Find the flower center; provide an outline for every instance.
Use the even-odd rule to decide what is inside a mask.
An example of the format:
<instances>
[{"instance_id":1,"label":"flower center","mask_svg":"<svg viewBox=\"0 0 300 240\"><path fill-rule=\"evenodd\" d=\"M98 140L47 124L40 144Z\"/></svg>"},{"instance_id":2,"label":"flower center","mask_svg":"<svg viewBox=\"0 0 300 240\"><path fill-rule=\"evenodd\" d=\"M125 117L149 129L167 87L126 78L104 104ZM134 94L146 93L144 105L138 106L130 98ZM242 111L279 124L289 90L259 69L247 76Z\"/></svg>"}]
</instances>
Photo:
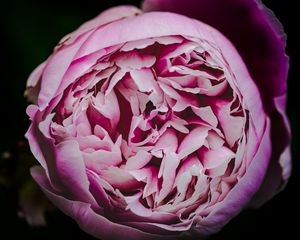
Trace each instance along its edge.
<instances>
[{"instance_id":1,"label":"flower center","mask_svg":"<svg viewBox=\"0 0 300 240\"><path fill-rule=\"evenodd\" d=\"M105 52L86 73L72 83L64 92L59 103L54 110L55 116L51 127L53 136L57 142L72 138L78 142L87 170L96 174L102 180L104 190L126 202L126 208L137 213L150 211L181 212L182 216L191 217L193 212L205 216L206 210L217 201L222 200L237 181L238 177L244 174L247 162L242 161L247 137L248 123L247 111L243 105L243 99L237 88L234 77L218 48L210 43L188 37L171 36L167 37L153 38L126 43L105 49Z\"/></svg>"}]
</instances>

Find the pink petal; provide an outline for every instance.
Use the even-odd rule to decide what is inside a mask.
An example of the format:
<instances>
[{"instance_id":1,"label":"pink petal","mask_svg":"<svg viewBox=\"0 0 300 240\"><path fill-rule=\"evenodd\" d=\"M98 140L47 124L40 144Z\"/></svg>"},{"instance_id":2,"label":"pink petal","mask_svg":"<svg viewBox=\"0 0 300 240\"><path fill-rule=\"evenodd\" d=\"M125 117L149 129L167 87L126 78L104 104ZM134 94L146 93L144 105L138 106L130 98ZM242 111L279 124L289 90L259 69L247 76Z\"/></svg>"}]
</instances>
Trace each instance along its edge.
<instances>
[{"instance_id":1,"label":"pink petal","mask_svg":"<svg viewBox=\"0 0 300 240\"><path fill-rule=\"evenodd\" d=\"M52 139L45 138L38 128L38 122L41 121L41 114L38 109L35 105L32 105L27 108L27 112L32 119L32 123L27 131L25 136L28 140L30 149L34 156L45 170L47 175L51 182L52 187L56 189L61 189L61 184L59 178L57 174L55 163L54 149L54 145ZM42 127L47 129L46 125ZM50 124L50 121L47 122ZM50 126L47 127L50 129Z\"/></svg>"},{"instance_id":2,"label":"pink petal","mask_svg":"<svg viewBox=\"0 0 300 240\"><path fill-rule=\"evenodd\" d=\"M170 128L166 130L164 134L159 137L157 142L156 142L154 150L153 148L153 152L154 152L161 149L162 150L166 153L171 152L176 152L178 147L178 141L176 133L173 129Z\"/></svg>"},{"instance_id":3,"label":"pink petal","mask_svg":"<svg viewBox=\"0 0 300 240\"><path fill-rule=\"evenodd\" d=\"M67 41L63 41L63 38L62 40L63 44L69 44L73 41L79 36L85 32L86 32L92 29L100 27L102 25L125 18L133 16L142 12L137 8L133 6L127 6L121 6L113 7L103 12L90 21L86 22L77 29L77 30L66 36L67 37Z\"/></svg>"},{"instance_id":4,"label":"pink petal","mask_svg":"<svg viewBox=\"0 0 300 240\"><path fill-rule=\"evenodd\" d=\"M76 138L76 140L78 143L81 151L83 151L88 148L96 149L103 148L103 145L104 141L101 141L101 139L94 135L89 135L91 136L81 136ZM107 146L109 144L105 142Z\"/></svg>"},{"instance_id":5,"label":"pink petal","mask_svg":"<svg viewBox=\"0 0 300 240\"><path fill-rule=\"evenodd\" d=\"M62 79L64 75L71 63L76 53L81 46L84 41L86 40L90 33L82 36L73 44L62 50L57 52L51 56L48 60L46 64L43 72L41 84L41 88L38 100L38 105L40 106L41 110L45 109L48 105L51 99L55 97L55 94L59 87L61 83Z\"/></svg>"},{"instance_id":6,"label":"pink petal","mask_svg":"<svg viewBox=\"0 0 300 240\"><path fill-rule=\"evenodd\" d=\"M204 168L206 169L205 172L208 176L213 177L221 176L224 174L231 159L235 157L235 154L229 149L225 147L221 147L221 148L214 150L209 150L205 148L200 149L198 152L200 160L201 161Z\"/></svg>"},{"instance_id":7,"label":"pink petal","mask_svg":"<svg viewBox=\"0 0 300 240\"><path fill-rule=\"evenodd\" d=\"M187 87L183 87L179 84L181 83L174 82L172 77L168 78L164 78L160 77L159 80L165 83L170 85L174 88L178 90L183 91L194 94L199 94L201 90L199 89L201 88L193 87L189 88ZM186 80L186 76L180 76L181 82L185 82ZM192 77L188 76L187 78L188 80L193 79Z\"/></svg>"},{"instance_id":8,"label":"pink petal","mask_svg":"<svg viewBox=\"0 0 300 240\"><path fill-rule=\"evenodd\" d=\"M192 225L192 221L190 220L186 220L188 221L177 223L179 224L170 224L168 225L164 224L152 223L151 225L159 227L169 231L174 231L174 232L178 231L182 232L186 231L190 229Z\"/></svg>"},{"instance_id":9,"label":"pink petal","mask_svg":"<svg viewBox=\"0 0 300 240\"><path fill-rule=\"evenodd\" d=\"M86 202L90 203L93 205L96 203L89 191L89 182L87 177L83 159L80 152L79 147L77 142L73 140L68 141L60 142L57 146L56 144L55 153L56 167L57 173L61 181L70 192L80 200Z\"/></svg>"},{"instance_id":10,"label":"pink petal","mask_svg":"<svg viewBox=\"0 0 300 240\"><path fill-rule=\"evenodd\" d=\"M107 95L108 95L119 81L125 76L126 72L127 71L121 70L120 70L116 72L112 77L110 81L107 89L105 93Z\"/></svg>"},{"instance_id":11,"label":"pink petal","mask_svg":"<svg viewBox=\"0 0 300 240\"><path fill-rule=\"evenodd\" d=\"M192 107L193 112L203 120L211 125L212 126L217 128L218 120L215 115L210 106L197 108L197 107L192 106L191 109Z\"/></svg>"},{"instance_id":12,"label":"pink petal","mask_svg":"<svg viewBox=\"0 0 300 240\"><path fill-rule=\"evenodd\" d=\"M137 181L142 181L146 183L145 187L144 188L142 197L144 198L149 196L154 193L157 193L158 189L158 180L157 178L158 174L158 170L156 167L152 166L151 167L147 167L137 170L131 170L130 173Z\"/></svg>"},{"instance_id":13,"label":"pink petal","mask_svg":"<svg viewBox=\"0 0 300 240\"><path fill-rule=\"evenodd\" d=\"M100 207L108 209L111 207L112 207L107 194L105 191L104 186L103 188L102 183L100 177L92 171L89 171L88 169L87 173L88 179L90 183L90 191L99 205Z\"/></svg>"},{"instance_id":14,"label":"pink petal","mask_svg":"<svg viewBox=\"0 0 300 240\"><path fill-rule=\"evenodd\" d=\"M180 43L183 41L181 37L173 36L165 36L167 37L154 38L144 39L133 41L128 42L122 47L122 51L131 51L135 49L143 49L149 46L155 44L153 43L157 42L164 45L168 45L176 43Z\"/></svg>"},{"instance_id":15,"label":"pink petal","mask_svg":"<svg viewBox=\"0 0 300 240\"><path fill-rule=\"evenodd\" d=\"M227 142L232 147L235 143L242 135L243 128L245 127L245 118L243 117L237 116L233 116L231 115L230 106L228 103L220 101L216 103L216 107L214 109L215 114L216 114L223 131Z\"/></svg>"},{"instance_id":16,"label":"pink petal","mask_svg":"<svg viewBox=\"0 0 300 240\"><path fill-rule=\"evenodd\" d=\"M158 204L159 203L167 196L172 189L176 175L176 170L180 162L180 158L174 153L167 153L162 161L164 161L163 169L161 170L160 168L159 178L161 175L163 180L162 185L162 187L158 195L157 194L155 200Z\"/></svg>"},{"instance_id":17,"label":"pink petal","mask_svg":"<svg viewBox=\"0 0 300 240\"><path fill-rule=\"evenodd\" d=\"M128 209L134 213L135 214L139 216L146 217L150 217L152 214L153 213L151 209L147 208L141 204L139 200L142 195L142 193L137 193L136 195L128 197L125 197L125 199L128 205L127 204L127 209Z\"/></svg>"},{"instance_id":18,"label":"pink petal","mask_svg":"<svg viewBox=\"0 0 300 240\"><path fill-rule=\"evenodd\" d=\"M96 109L105 117L110 120L111 126L113 130L117 127L120 117L120 112L119 107L118 100L114 91L109 92L111 93L105 95L105 96L100 92L97 94L95 98L92 98L94 104Z\"/></svg>"},{"instance_id":19,"label":"pink petal","mask_svg":"<svg viewBox=\"0 0 300 240\"><path fill-rule=\"evenodd\" d=\"M201 164L199 160L196 156L190 156L184 161L177 174L177 175L173 185L177 187L177 192L181 194L175 199L174 204L175 205L183 200L184 200L189 185L191 181L193 176L195 176L199 175L200 171L203 170L203 166L201 166Z\"/></svg>"},{"instance_id":20,"label":"pink petal","mask_svg":"<svg viewBox=\"0 0 300 240\"><path fill-rule=\"evenodd\" d=\"M129 69L136 69L147 68L152 67L156 60L155 56L145 54L137 53L139 52L132 50L134 51L128 52L122 52L117 55L117 56L114 60L117 66L124 70Z\"/></svg>"},{"instance_id":21,"label":"pink petal","mask_svg":"<svg viewBox=\"0 0 300 240\"><path fill-rule=\"evenodd\" d=\"M44 62L38 66L30 75L27 81L26 86L27 88L25 92L25 96L29 99L28 100L36 103L37 98L38 100L38 96L40 89L40 82L43 71L46 64L46 62Z\"/></svg>"},{"instance_id":22,"label":"pink petal","mask_svg":"<svg viewBox=\"0 0 300 240\"><path fill-rule=\"evenodd\" d=\"M208 142L210 148L214 150L219 148L222 147L225 142L216 132L212 131L210 131L206 139Z\"/></svg>"},{"instance_id":23,"label":"pink petal","mask_svg":"<svg viewBox=\"0 0 300 240\"><path fill-rule=\"evenodd\" d=\"M84 161L86 167L98 173L101 169L105 169L110 166L115 166L121 163L122 159L120 151L119 151L98 150L91 153L86 153L84 152L82 153Z\"/></svg>"},{"instance_id":24,"label":"pink petal","mask_svg":"<svg viewBox=\"0 0 300 240\"><path fill-rule=\"evenodd\" d=\"M179 158L181 159L187 156L197 150L202 146L203 146L205 140L208 135L208 131L209 129L205 127L198 127L194 129L183 139L183 140L179 146L178 151Z\"/></svg>"},{"instance_id":25,"label":"pink petal","mask_svg":"<svg viewBox=\"0 0 300 240\"><path fill-rule=\"evenodd\" d=\"M40 79L45 66L46 62L41 63L37 68L36 66L36 68L30 75L27 81L27 82L26 86L29 87L35 87L38 83Z\"/></svg>"},{"instance_id":26,"label":"pink petal","mask_svg":"<svg viewBox=\"0 0 300 240\"><path fill-rule=\"evenodd\" d=\"M231 150L224 146L220 148L215 150L209 150L205 148L200 149L198 152L202 163L205 168L213 168L223 163L223 162L227 162L235 156L235 155Z\"/></svg>"},{"instance_id":27,"label":"pink petal","mask_svg":"<svg viewBox=\"0 0 300 240\"><path fill-rule=\"evenodd\" d=\"M149 92L154 89L153 85L156 84L153 74L151 70L152 69L142 69L140 70L134 70L130 72L130 74L138 89L143 92Z\"/></svg>"},{"instance_id":28,"label":"pink petal","mask_svg":"<svg viewBox=\"0 0 300 240\"><path fill-rule=\"evenodd\" d=\"M128 170L132 170L139 169L143 167L148 163L149 163L152 158L152 155L149 153L143 150L139 150L135 155L128 158L125 165L124 169Z\"/></svg>"},{"instance_id":29,"label":"pink petal","mask_svg":"<svg viewBox=\"0 0 300 240\"><path fill-rule=\"evenodd\" d=\"M131 189L132 191L135 187L136 189L140 184L127 170L121 169L117 167L110 167L106 169L101 171L100 176L114 187L119 189L122 190L127 191Z\"/></svg>"}]
</instances>

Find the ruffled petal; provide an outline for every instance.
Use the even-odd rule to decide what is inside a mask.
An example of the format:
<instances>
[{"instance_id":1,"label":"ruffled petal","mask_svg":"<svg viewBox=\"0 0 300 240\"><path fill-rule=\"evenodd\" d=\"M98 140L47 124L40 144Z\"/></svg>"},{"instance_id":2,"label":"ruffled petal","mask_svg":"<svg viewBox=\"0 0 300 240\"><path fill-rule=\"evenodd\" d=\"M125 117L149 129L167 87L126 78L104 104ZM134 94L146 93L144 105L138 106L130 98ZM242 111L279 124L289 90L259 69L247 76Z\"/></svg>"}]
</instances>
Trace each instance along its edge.
<instances>
[{"instance_id":1,"label":"ruffled petal","mask_svg":"<svg viewBox=\"0 0 300 240\"><path fill-rule=\"evenodd\" d=\"M272 150L271 146L270 131L270 121L268 120L266 124L265 129L261 143L253 159L244 176L240 179L236 185L228 194L223 201L215 204L211 207L211 211L209 215L203 220L200 216L196 222L195 230L203 235L208 235L216 232L220 230L230 219L238 214L242 208L246 206L251 198L256 192L259 188L264 179L269 163L270 158Z\"/></svg>"},{"instance_id":2,"label":"ruffled petal","mask_svg":"<svg viewBox=\"0 0 300 240\"><path fill-rule=\"evenodd\" d=\"M137 229L109 221L108 219L98 214L92 209L91 205L87 203L74 200L70 200L63 196L58 195L51 187L45 174L45 173L41 167L32 167L31 172L32 176L42 189L43 191L52 202L54 204L66 214L76 220L78 224L82 229L90 234L95 237L105 240L122 239L125 235L127 239L131 240L142 239L149 240L164 239L168 240L174 239L174 236L164 236L147 233Z\"/></svg>"},{"instance_id":3,"label":"ruffled petal","mask_svg":"<svg viewBox=\"0 0 300 240\"><path fill-rule=\"evenodd\" d=\"M286 183L289 177L291 169L289 144L290 140L289 125L284 109L285 103L284 97L287 90L286 83L289 65L289 60L285 53L285 35L282 27L272 11L264 6L261 1L253 0L226 0L222 1L214 0L191 0L185 1L175 0L144 0L143 7L143 11L163 11L179 13L199 20L208 24L214 27L220 31L231 41L243 58L252 78L255 82L259 90L262 100L264 109L271 116L272 132L281 127L281 134L272 133L272 141L273 149L280 149L279 153L273 153L265 183L263 187L262 193L258 193L261 203L267 201L262 198L268 199L281 189ZM264 193L267 188L270 194ZM277 98L281 99L279 105ZM274 173L274 168L277 169Z\"/></svg>"}]
</instances>

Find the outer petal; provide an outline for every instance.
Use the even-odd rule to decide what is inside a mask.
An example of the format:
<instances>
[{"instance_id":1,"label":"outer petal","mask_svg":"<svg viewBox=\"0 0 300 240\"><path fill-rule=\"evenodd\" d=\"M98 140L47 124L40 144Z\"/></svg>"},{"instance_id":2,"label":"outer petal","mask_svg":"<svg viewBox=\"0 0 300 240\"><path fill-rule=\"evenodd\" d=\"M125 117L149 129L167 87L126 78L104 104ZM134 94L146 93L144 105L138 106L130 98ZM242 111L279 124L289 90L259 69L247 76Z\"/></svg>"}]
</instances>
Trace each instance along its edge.
<instances>
[{"instance_id":1,"label":"outer petal","mask_svg":"<svg viewBox=\"0 0 300 240\"><path fill-rule=\"evenodd\" d=\"M94 199L88 190L89 188L89 183L86 175L85 168L81 153L80 154L78 143L74 141L65 141L55 146L49 132L49 126L53 116L49 115L47 117L44 121L41 121L41 114L33 104L27 110L32 119L33 122L26 134L29 142L31 151L45 170L51 182L51 186L57 190L61 190L64 191L63 186L67 185L71 194L78 197L81 200L86 201L92 204L96 204Z\"/></svg>"},{"instance_id":2,"label":"outer petal","mask_svg":"<svg viewBox=\"0 0 300 240\"><path fill-rule=\"evenodd\" d=\"M36 79L41 78L41 87L38 99L38 103L42 111L48 105L50 101L55 95L56 91L57 91L65 73L74 59L78 50L80 49L82 44L93 31L97 28L114 21L138 14L141 12L137 8L130 6L122 6L110 9L104 12L98 16L94 19L88 22L83 25L77 30L72 33L62 40L60 44L55 51L44 64L35 71L34 78L31 76L29 84L37 83Z\"/></svg>"},{"instance_id":3,"label":"outer petal","mask_svg":"<svg viewBox=\"0 0 300 240\"><path fill-rule=\"evenodd\" d=\"M285 114L285 106L286 82L289 64L288 58L285 54L285 35L281 25L272 12L268 9L258 0L188 0L184 1L178 0L144 0L143 7L143 11L169 11L179 13L202 21L214 27L223 33L233 44L241 55L252 77L259 89L263 102L264 109L271 116L272 132L272 142L273 148L279 151L273 151L266 180L261 189L254 200L256 206L260 205L285 186L290 174L291 168L291 162L289 146L290 138L289 124Z\"/></svg>"},{"instance_id":4,"label":"outer petal","mask_svg":"<svg viewBox=\"0 0 300 240\"><path fill-rule=\"evenodd\" d=\"M42 73L46 64L46 62L43 62L31 73L27 81L26 88L27 88L24 94L30 102L32 102L36 103L40 89L40 82Z\"/></svg>"},{"instance_id":5,"label":"outer petal","mask_svg":"<svg viewBox=\"0 0 300 240\"><path fill-rule=\"evenodd\" d=\"M60 143L56 146L55 150L56 168L57 173L63 184L71 195L72 196L76 196L78 200L84 201L92 204L96 205L95 201L93 197L89 191L89 183L84 164L83 158L79 149L79 146L77 142L72 140L68 140Z\"/></svg>"},{"instance_id":6,"label":"outer petal","mask_svg":"<svg viewBox=\"0 0 300 240\"><path fill-rule=\"evenodd\" d=\"M141 12L139 9L133 6L124 6L126 5L122 6L113 7L101 13L90 21L86 22L78 28L78 29L64 37L60 42L62 44L69 44L82 34L90 30L117 20L121 19L140 14Z\"/></svg>"},{"instance_id":7,"label":"outer petal","mask_svg":"<svg viewBox=\"0 0 300 240\"><path fill-rule=\"evenodd\" d=\"M285 107L286 97L284 94L283 96L274 98L275 105L279 112L273 112L272 117L271 137L273 145L273 149L270 164L264 182L259 190L252 200L251 205L255 207L259 207L260 206L270 199L277 193L283 189L287 183L291 173L292 164L291 163L291 154L289 145L291 134L289 126L288 120L285 114Z\"/></svg>"},{"instance_id":8,"label":"outer petal","mask_svg":"<svg viewBox=\"0 0 300 240\"><path fill-rule=\"evenodd\" d=\"M39 184L43 191L52 202L67 215L75 219L79 225L83 230L96 237L100 238L104 240L112 240L123 239L126 235L126 239L130 240L143 239L147 240L166 239L174 239L174 236L161 236L153 234L143 232L137 229L127 226L115 223L110 221L106 218L98 214L92 209L90 204L84 203L85 202L72 201L62 196L57 195L50 185L44 171L41 167L34 167L31 169L31 173L36 182Z\"/></svg>"},{"instance_id":9,"label":"outer petal","mask_svg":"<svg viewBox=\"0 0 300 240\"><path fill-rule=\"evenodd\" d=\"M275 135L274 140L282 139L284 143L278 154L280 154L279 163L283 170L282 175L282 176L284 183L286 183L291 173L291 163L290 148L289 143L291 136L291 132L288 119L286 115L285 116L286 106L286 96L284 93L284 95L274 98L275 105L278 111L279 124L281 124L282 124L282 128L281 127L280 125L278 126L274 125L274 129L277 133L280 128L283 129L280 136Z\"/></svg>"},{"instance_id":10,"label":"outer petal","mask_svg":"<svg viewBox=\"0 0 300 240\"><path fill-rule=\"evenodd\" d=\"M35 157L41 165L45 170L47 175L50 180L50 184L56 189L60 189L60 182L55 169L55 159L54 154L53 143L51 139L45 138L38 127L41 120L41 114L38 110L38 107L35 105L30 105L27 109L27 114L31 117L32 123L29 128L25 136L28 140L31 151Z\"/></svg>"}]
</instances>

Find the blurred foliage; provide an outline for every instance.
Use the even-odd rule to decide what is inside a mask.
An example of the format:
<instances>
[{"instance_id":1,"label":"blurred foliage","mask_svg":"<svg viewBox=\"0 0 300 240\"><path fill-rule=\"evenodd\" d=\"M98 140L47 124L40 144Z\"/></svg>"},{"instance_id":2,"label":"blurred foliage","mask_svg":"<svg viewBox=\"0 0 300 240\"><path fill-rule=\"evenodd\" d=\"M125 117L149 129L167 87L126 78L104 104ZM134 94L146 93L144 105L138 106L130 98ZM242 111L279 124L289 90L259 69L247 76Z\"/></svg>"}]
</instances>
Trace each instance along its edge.
<instances>
[{"instance_id":1,"label":"blurred foliage","mask_svg":"<svg viewBox=\"0 0 300 240\"><path fill-rule=\"evenodd\" d=\"M18 141L9 151L3 152L0 161L0 191L8 193L4 197L11 202L10 203L14 209L14 214L17 214L20 218L24 218L30 226L45 226L46 224L45 214L55 209L39 188L30 175L29 172L30 167L36 164L36 161L30 151L27 141L23 139Z\"/></svg>"}]
</instances>

